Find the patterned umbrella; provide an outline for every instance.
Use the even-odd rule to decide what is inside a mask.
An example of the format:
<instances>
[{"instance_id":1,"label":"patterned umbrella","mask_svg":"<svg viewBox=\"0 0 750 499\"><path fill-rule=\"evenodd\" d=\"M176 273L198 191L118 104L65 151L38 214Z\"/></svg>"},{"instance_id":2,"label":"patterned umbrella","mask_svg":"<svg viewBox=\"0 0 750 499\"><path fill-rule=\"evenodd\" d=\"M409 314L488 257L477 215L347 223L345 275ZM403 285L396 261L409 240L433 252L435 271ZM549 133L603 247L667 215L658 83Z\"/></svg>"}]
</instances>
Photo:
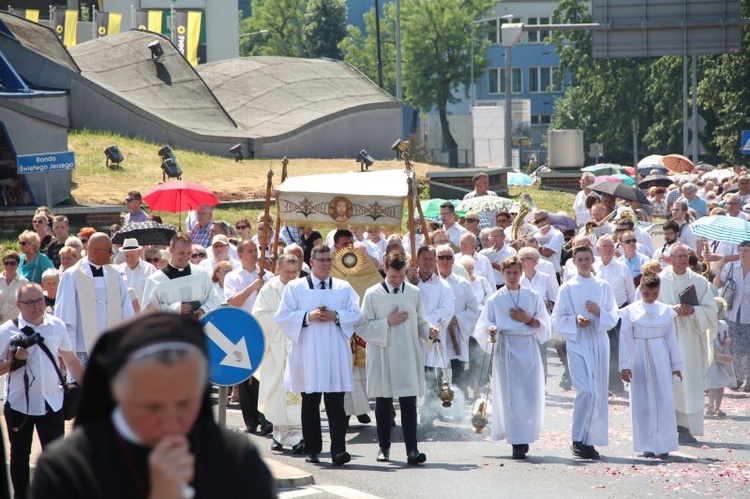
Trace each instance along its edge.
<instances>
[{"instance_id":1,"label":"patterned umbrella","mask_svg":"<svg viewBox=\"0 0 750 499\"><path fill-rule=\"evenodd\" d=\"M174 226L162 224L152 221L145 221L126 224L112 238L112 243L122 245L127 238L133 238L137 239L140 245L169 245L171 238L178 231Z\"/></svg>"},{"instance_id":2,"label":"patterned umbrella","mask_svg":"<svg viewBox=\"0 0 750 499\"><path fill-rule=\"evenodd\" d=\"M495 196L480 196L462 201L456 207L456 211L466 212L470 211L483 212L489 212L506 211L510 209L513 204L512 200L506 198Z\"/></svg>"},{"instance_id":3,"label":"patterned umbrella","mask_svg":"<svg viewBox=\"0 0 750 499\"><path fill-rule=\"evenodd\" d=\"M732 243L738 244L744 241L750 241L750 223L741 218L724 215L715 215L702 217L690 224L694 234L716 241Z\"/></svg>"}]
</instances>

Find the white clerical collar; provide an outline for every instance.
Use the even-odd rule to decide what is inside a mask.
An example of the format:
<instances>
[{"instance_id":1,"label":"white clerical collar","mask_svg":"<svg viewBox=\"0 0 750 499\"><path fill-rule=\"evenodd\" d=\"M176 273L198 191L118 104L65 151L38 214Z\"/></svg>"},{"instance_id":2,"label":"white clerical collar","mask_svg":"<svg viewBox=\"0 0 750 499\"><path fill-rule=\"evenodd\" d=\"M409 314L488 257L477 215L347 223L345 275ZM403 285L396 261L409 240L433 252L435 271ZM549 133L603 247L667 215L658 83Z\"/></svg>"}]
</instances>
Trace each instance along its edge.
<instances>
[{"instance_id":1,"label":"white clerical collar","mask_svg":"<svg viewBox=\"0 0 750 499\"><path fill-rule=\"evenodd\" d=\"M179 268L173 265L171 261L167 264L175 270L179 272L183 272L188 268L190 264L189 264L182 268Z\"/></svg>"},{"instance_id":2,"label":"white clerical collar","mask_svg":"<svg viewBox=\"0 0 750 499\"><path fill-rule=\"evenodd\" d=\"M125 440L132 444L143 446L146 445L136 434L129 425L126 420L123 413L122 408L118 405L113 411L111 415L111 419L114 427L118 434Z\"/></svg>"}]
</instances>

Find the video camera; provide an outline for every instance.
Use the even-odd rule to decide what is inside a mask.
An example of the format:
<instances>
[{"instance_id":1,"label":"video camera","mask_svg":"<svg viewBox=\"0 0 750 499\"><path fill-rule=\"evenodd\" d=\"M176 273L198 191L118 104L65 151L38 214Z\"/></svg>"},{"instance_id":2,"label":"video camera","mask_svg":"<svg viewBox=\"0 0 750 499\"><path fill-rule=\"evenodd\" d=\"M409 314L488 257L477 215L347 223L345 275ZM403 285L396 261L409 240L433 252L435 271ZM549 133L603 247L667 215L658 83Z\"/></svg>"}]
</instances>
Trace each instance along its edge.
<instances>
[{"instance_id":1,"label":"video camera","mask_svg":"<svg viewBox=\"0 0 750 499\"><path fill-rule=\"evenodd\" d=\"M44 339L39 332L35 332L34 334L26 336L19 335L14 337L10 340L10 346L16 348L22 348L27 349L32 346L44 342Z\"/></svg>"}]
</instances>

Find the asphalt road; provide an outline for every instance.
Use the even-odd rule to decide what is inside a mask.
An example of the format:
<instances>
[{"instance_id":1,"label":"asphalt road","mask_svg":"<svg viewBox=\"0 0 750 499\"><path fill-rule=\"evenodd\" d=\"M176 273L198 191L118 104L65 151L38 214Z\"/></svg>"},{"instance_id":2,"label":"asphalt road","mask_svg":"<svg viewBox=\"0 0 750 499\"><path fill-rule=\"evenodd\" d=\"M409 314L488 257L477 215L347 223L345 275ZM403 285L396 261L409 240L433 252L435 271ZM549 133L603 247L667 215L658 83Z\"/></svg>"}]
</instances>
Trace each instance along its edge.
<instances>
[{"instance_id":1,"label":"asphalt road","mask_svg":"<svg viewBox=\"0 0 750 499\"><path fill-rule=\"evenodd\" d=\"M638 457L633 449L628 400L622 397L610 398L609 446L600 448L602 458L599 462L576 460L569 452L573 391L564 392L557 386L562 368L550 350L550 375L548 380L545 429L540 440L532 445L526 461L512 461L510 445L490 440L488 427L481 436L474 434L469 423L469 408L465 407L466 422L436 421L434 429L419 429L420 450L427 454L426 466L407 467L400 427L394 429L390 463L377 463L375 459L378 449L374 417L372 424L360 425L354 418L347 437L347 447L354 460L342 469L331 467L329 453L321 454L321 465L304 463L304 456L293 456L288 452L272 452L270 437L251 436L264 455L309 472L314 476L315 486L281 490L281 497L417 498L500 497L523 495L527 497L548 497L573 494L577 497L633 497L656 496L684 497L709 495L713 497L746 497L750 484L750 394L727 390L723 407L728 416L725 420L706 418L705 434L697 445L682 447L666 461ZM240 413L232 406L228 412L228 426L238 428L242 426ZM324 450L329 446L325 416L323 411Z\"/></svg>"}]
</instances>

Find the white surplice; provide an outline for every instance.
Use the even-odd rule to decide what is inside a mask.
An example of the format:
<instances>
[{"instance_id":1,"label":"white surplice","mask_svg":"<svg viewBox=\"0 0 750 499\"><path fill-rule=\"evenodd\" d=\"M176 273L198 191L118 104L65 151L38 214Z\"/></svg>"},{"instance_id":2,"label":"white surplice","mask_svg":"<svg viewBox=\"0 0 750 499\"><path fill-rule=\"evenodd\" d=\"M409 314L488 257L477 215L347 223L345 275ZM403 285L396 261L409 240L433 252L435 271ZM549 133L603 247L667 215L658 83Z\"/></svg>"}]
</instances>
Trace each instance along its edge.
<instances>
[{"instance_id":1,"label":"white surplice","mask_svg":"<svg viewBox=\"0 0 750 499\"><path fill-rule=\"evenodd\" d=\"M221 300L216 291L210 275L196 265L189 263L190 274L171 280L163 271L154 272L146 281L141 305L142 311L147 308L159 310L169 310L179 313L182 302L197 301L201 304L199 308L206 313L221 305Z\"/></svg>"},{"instance_id":2,"label":"white surplice","mask_svg":"<svg viewBox=\"0 0 750 499\"><path fill-rule=\"evenodd\" d=\"M514 445L527 444L538 440L544 423L545 397L543 366L538 345L550 340L551 323L544 301L534 289L526 288L512 291L504 287L491 296L485 305L473 335L482 349L489 354L493 346L489 341L488 327L497 326L496 344L492 361L492 437L496 440L507 439L508 443ZM510 308L520 308L540 322L540 328L535 328L514 320L510 316Z\"/></svg>"},{"instance_id":3,"label":"white surplice","mask_svg":"<svg viewBox=\"0 0 750 499\"><path fill-rule=\"evenodd\" d=\"M630 385L630 404L634 451L641 452L666 453L679 449L674 403L672 371L682 370L683 365L676 334L675 321L676 314L670 307L659 302L647 304L640 300L618 311L623 320L620 327L619 350L619 370L629 369L633 373Z\"/></svg>"},{"instance_id":4,"label":"white surplice","mask_svg":"<svg viewBox=\"0 0 750 499\"><path fill-rule=\"evenodd\" d=\"M455 301L455 310L454 315L457 320L457 326L454 331L460 352L456 352L449 330L446 339L446 353L449 359L457 359L464 362L469 362L469 338L473 332L480 313L473 289L469 281L462 277L451 273L445 280L450 285L454 295Z\"/></svg>"},{"instance_id":5,"label":"white surplice","mask_svg":"<svg viewBox=\"0 0 750 499\"><path fill-rule=\"evenodd\" d=\"M561 286L558 299L553 309L552 320L555 330L567 340L568 364L572 383L576 391L573 410L572 440L588 445L608 445L608 387L609 365L609 342L607 331L615 327L619 319L613 292L609 284L595 277L585 278L579 275L575 275ZM586 310L586 301L592 301L600 307L600 313L598 317ZM576 318L579 314L593 320L589 327L578 327Z\"/></svg>"},{"instance_id":6,"label":"white surplice","mask_svg":"<svg viewBox=\"0 0 750 499\"><path fill-rule=\"evenodd\" d=\"M286 387L297 393L334 392L347 392L352 390L352 360L350 339L354 332L354 326L360 321L359 297L353 288L345 281L334 278L325 279L327 289L319 289L318 282L313 276L292 280L284 290L279 308L275 315L275 319L282 331L293 343L289 356L290 384ZM309 322L304 326L308 313L322 306L339 313L339 325L333 322ZM310 281L315 287L311 290Z\"/></svg>"},{"instance_id":7,"label":"white surplice","mask_svg":"<svg viewBox=\"0 0 750 499\"><path fill-rule=\"evenodd\" d=\"M688 428L693 435L703 435L705 374L708 370L713 355L710 338L714 337L717 325L717 306L706 279L688 268L683 275L677 275L671 266L660 272L661 282L659 301L670 306L680 303L679 294L691 285L695 285L696 293L700 303L692 315L676 318L677 337L684 366L682 382L674 385L674 397L678 425Z\"/></svg>"},{"instance_id":8,"label":"white surplice","mask_svg":"<svg viewBox=\"0 0 750 499\"><path fill-rule=\"evenodd\" d=\"M439 344L429 341L424 341L425 366L449 369L450 365L445 346L447 342L447 327L455 311L455 298L449 284L436 273L432 273L431 278L424 282L420 276L417 286L422 294L422 303L430 325L439 329Z\"/></svg>"},{"instance_id":9,"label":"white surplice","mask_svg":"<svg viewBox=\"0 0 750 499\"><path fill-rule=\"evenodd\" d=\"M383 397L388 398L418 396L423 396L425 387L424 364L424 354L419 340L428 340L430 325L423 309L422 296L418 288L406 282L402 291L397 294L391 294L381 283L367 289L362 306L362 318L356 333L366 341L367 393L369 397ZM400 325L388 326L387 317L395 309L408 312L408 320Z\"/></svg>"},{"instance_id":10,"label":"white surplice","mask_svg":"<svg viewBox=\"0 0 750 499\"><path fill-rule=\"evenodd\" d=\"M280 329L274 318L280 304L283 291L285 287L278 275L265 284L258 293L252 309L252 314L259 322L263 330L266 347L262 363L254 376L261 381L259 388L258 408L274 425L274 438L284 446L294 446L302 440L301 419L301 396L283 387L285 374L288 378L288 353L290 342Z\"/></svg>"}]
</instances>

